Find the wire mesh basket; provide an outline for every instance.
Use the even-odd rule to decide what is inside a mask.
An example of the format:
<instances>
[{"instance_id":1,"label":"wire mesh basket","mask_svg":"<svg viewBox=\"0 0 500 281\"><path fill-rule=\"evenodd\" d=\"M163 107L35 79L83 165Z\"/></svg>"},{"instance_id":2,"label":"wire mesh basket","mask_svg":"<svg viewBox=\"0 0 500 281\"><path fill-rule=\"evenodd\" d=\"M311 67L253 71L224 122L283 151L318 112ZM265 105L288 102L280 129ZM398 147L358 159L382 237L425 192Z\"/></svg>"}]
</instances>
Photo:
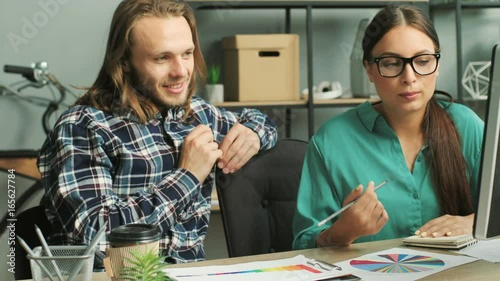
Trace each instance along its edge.
<instances>
[{"instance_id":1,"label":"wire mesh basket","mask_svg":"<svg viewBox=\"0 0 500 281\"><path fill-rule=\"evenodd\" d=\"M92 280L92 275L94 259L94 251L87 255L83 255L87 249L87 246L49 246L52 257L48 255L42 247L35 247L32 255L27 256L30 261L33 281L47 281L45 280L55 281L59 280L64 281L88 281Z\"/></svg>"}]
</instances>

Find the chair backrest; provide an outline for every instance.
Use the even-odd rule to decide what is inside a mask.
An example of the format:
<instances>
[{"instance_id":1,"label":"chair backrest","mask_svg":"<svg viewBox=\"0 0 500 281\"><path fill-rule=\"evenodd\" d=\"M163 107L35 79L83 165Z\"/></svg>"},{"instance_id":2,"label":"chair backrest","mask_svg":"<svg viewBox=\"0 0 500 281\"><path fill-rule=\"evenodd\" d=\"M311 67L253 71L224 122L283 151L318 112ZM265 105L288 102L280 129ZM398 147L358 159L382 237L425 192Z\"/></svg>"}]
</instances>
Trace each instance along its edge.
<instances>
[{"instance_id":1,"label":"chair backrest","mask_svg":"<svg viewBox=\"0 0 500 281\"><path fill-rule=\"evenodd\" d=\"M31 249L41 245L39 238L36 234L34 225L36 224L41 230L45 237L48 237L51 231L51 225L45 214L45 208L40 205L38 206L32 207L23 211L16 216L16 235L21 237L28 244ZM15 248L16 259L15 278L16 280L27 279L32 279L30 264L25 250L16 241Z\"/></svg>"},{"instance_id":2,"label":"chair backrest","mask_svg":"<svg viewBox=\"0 0 500 281\"><path fill-rule=\"evenodd\" d=\"M233 257L291 250L293 238L292 225L294 216L302 166L308 142L292 139L280 139L275 147L268 151L264 151L255 156L241 169L235 173L227 175L218 170L216 182L218 196L226 239L229 257Z\"/></svg>"}]
</instances>

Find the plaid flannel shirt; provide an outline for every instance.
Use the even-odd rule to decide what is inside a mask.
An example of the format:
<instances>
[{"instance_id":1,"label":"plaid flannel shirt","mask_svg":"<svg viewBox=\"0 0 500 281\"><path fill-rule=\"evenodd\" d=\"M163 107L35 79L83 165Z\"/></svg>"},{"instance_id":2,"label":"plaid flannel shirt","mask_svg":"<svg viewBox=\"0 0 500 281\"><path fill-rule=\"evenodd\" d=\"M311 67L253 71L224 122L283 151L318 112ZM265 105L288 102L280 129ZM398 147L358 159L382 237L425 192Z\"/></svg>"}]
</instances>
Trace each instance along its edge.
<instances>
[{"instance_id":1,"label":"plaid flannel shirt","mask_svg":"<svg viewBox=\"0 0 500 281\"><path fill-rule=\"evenodd\" d=\"M195 122L185 122L182 118L185 112L182 108L172 109L164 116L158 115L146 124L141 124L134 115L106 113L89 106L75 106L62 115L42 146L38 164L45 190L46 213L52 224L53 232L50 242L58 244L88 244L102 226L106 225L107 233L116 226L133 223L145 223L159 225L162 235L159 246L165 254L179 262L204 260L203 242L207 232L211 203L211 192L215 174L215 168L202 184L190 171L177 167L184 139L198 124L210 125L216 141L220 143L234 123L240 123L257 133L261 141L261 150L267 150L274 146L277 140L277 132L273 122L258 110L244 109L238 114L214 107L195 95L190 102ZM100 242L101 248L108 244L105 239Z\"/></svg>"}]
</instances>

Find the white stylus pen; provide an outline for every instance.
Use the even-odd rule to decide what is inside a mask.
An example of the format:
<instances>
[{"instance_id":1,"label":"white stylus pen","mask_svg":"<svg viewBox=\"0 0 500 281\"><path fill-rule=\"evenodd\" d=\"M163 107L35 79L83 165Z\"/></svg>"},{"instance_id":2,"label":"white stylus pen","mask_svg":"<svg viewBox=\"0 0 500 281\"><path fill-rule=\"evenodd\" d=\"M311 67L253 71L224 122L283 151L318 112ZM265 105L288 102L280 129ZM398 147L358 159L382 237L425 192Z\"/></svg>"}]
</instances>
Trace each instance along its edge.
<instances>
[{"instance_id":1,"label":"white stylus pen","mask_svg":"<svg viewBox=\"0 0 500 281\"><path fill-rule=\"evenodd\" d=\"M358 201L359 198L356 199L343 207L339 210L328 217L317 224L319 226L321 226L335 217L339 215L346 210L351 207L354 203ZM375 187L374 190L375 191L384 185L389 181L387 180L386 180L382 182Z\"/></svg>"}]
</instances>

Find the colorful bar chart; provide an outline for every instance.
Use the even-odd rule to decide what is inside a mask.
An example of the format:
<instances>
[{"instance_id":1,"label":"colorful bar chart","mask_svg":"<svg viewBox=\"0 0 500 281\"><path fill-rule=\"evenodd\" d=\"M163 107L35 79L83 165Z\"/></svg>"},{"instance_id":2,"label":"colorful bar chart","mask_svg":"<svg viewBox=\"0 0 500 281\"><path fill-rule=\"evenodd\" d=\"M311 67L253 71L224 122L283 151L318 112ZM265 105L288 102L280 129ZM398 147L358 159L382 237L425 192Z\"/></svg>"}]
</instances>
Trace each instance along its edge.
<instances>
[{"instance_id":1,"label":"colorful bar chart","mask_svg":"<svg viewBox=\"0 0 500 281\"><path fill-rule=\"evenodd\" d=\"M237 271L223 272L219 272L203 274L182 275L176 276L182 278L189 277L211 276L232 275L239 274L262 273L268 272L291 271L306 271L312 273L318 274L322 272L314 268L304 264L296 264L298 265L293 265L277 267L264 268L260 269L256 269Z\"/></svg>"}]
</instances>

